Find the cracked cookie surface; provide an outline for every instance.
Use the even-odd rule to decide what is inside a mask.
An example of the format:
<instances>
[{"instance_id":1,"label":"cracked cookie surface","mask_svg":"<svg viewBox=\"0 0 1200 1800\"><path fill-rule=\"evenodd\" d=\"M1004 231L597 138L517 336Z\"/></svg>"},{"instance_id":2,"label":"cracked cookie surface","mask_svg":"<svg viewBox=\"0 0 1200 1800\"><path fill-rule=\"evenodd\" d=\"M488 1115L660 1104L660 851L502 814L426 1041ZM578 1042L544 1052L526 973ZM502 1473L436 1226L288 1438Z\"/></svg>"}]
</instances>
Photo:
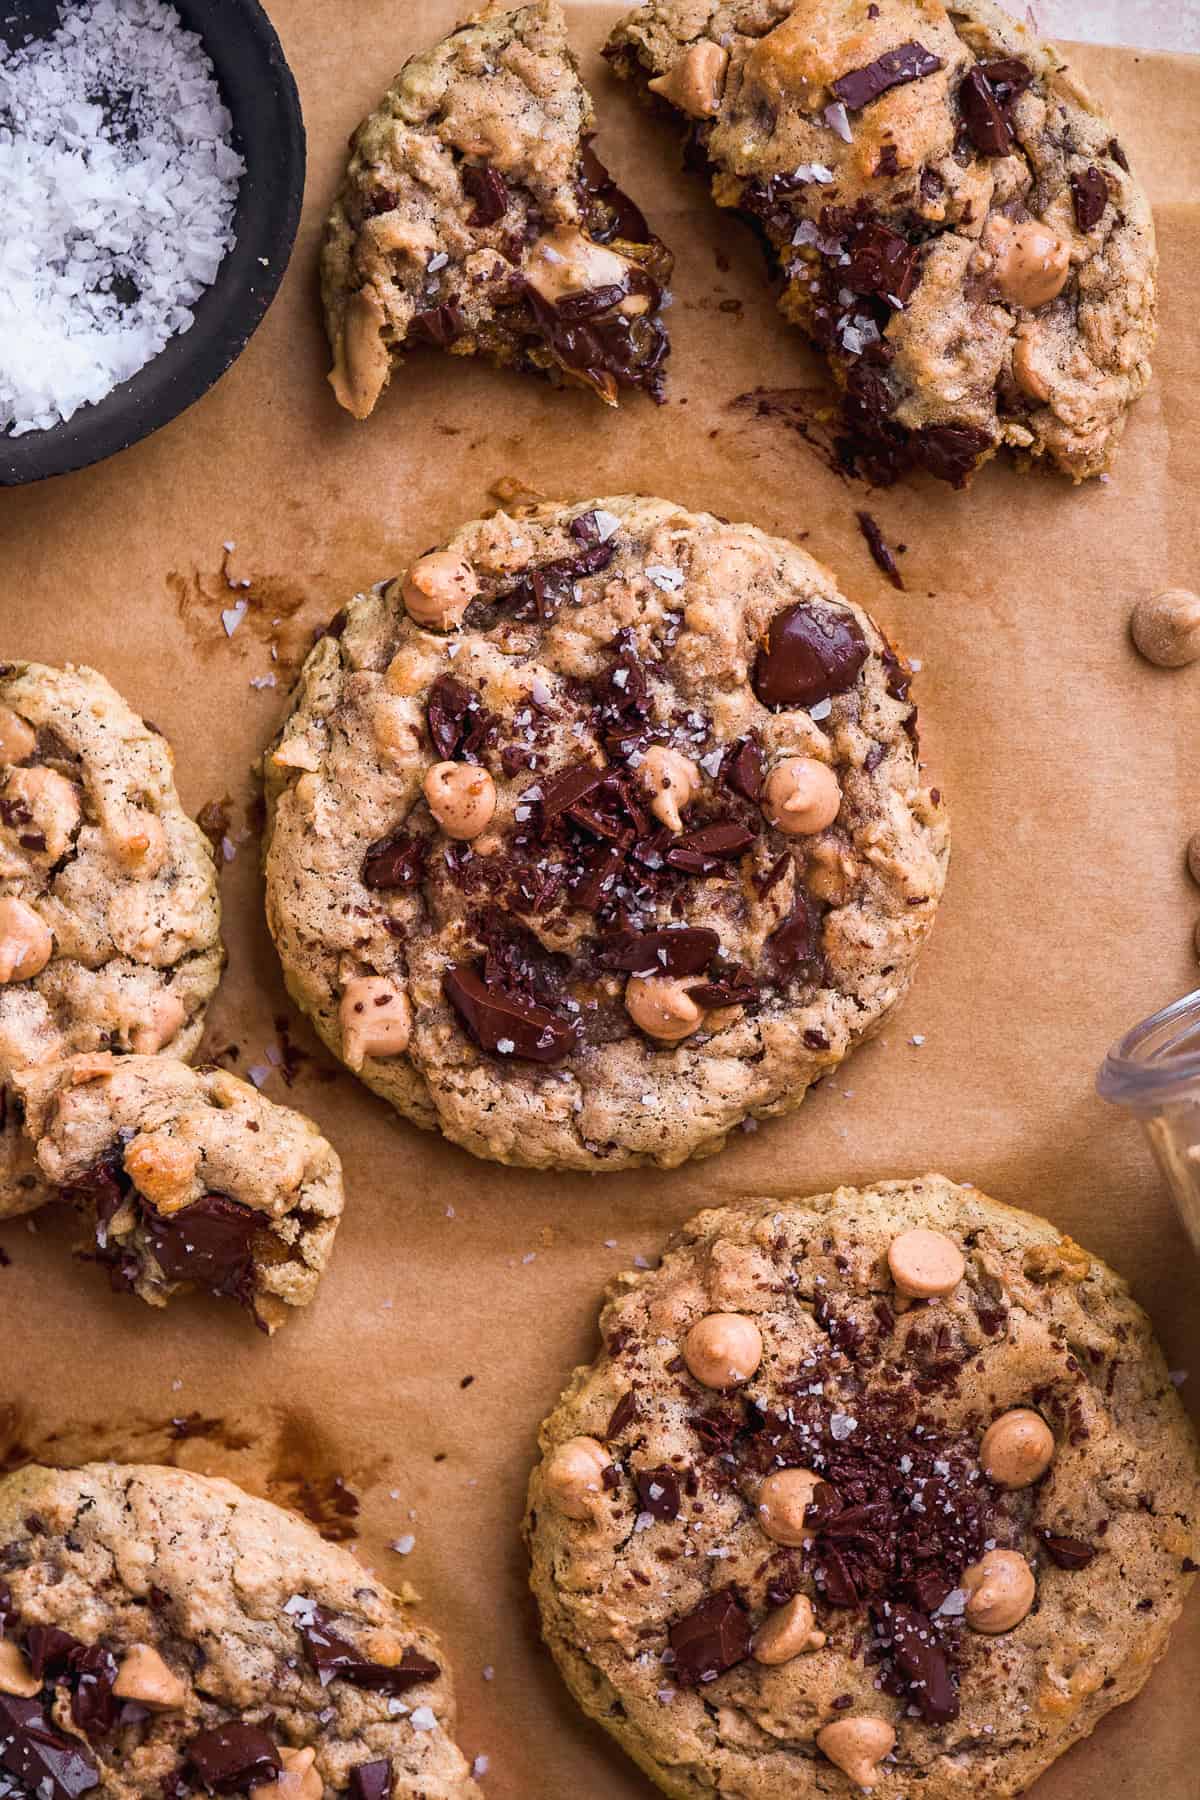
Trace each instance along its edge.
<instances>
[{"instance_id":1,"label":"cracked cookie surface","mask_svg":"<svg viewBox=\"0 0 1200 1800\"><path fill-rule=\"evenodd\" d=\"M252 1086L219 1069L194 1070L173 1057L94 1053L17 1077L40 1177L52 1190L77 1206L88 1222L87 1254L107 1268L112 1287L161 1308L174 1293L198 1288L239 1303L269 1333L315 1297L343 1209L342 1165L330 1145L306 1116L268 1101Z\"/></svg>"},{"instance_id":2,"label":"cracked cookie surface","mask_svg":"<svg viewBox=\"0 0 1200 1800\"><path fill-rule=\"evenodd\" d=\"M937 1176L794 1200L765 1199L699 1214L668 1243L660 1268L620 1276L608 1290L596 1363L578 1370L541 1433L542 1460L531 1477L526 1528L545 1636L575 1697L671 1796L853 1795L862 1785L883 1800L1014 1796L1148 1678L1191 1586L1200 1538L1200 1480L1195 1441L1145 1317L1117 1276L1049 1224ZM1010 1438L1034 1432L1042 1446L1023 1470L996 1453L997 1421ZM921 1287L932 1247L949 1267L938 1297L915 1301L897 1283ZM997 1572L1021 1588L1007 1620L995 1612Z\"/></svg>"},{"instance_id":3,"label":"cracked cookie surface","mask_svg":"<svg viewBox=\"0 0 1200 1800\"><path fill-rule=\"evenodd\" d=\"M0 1787L33 1800L76 1800L87 1791L118 1800L241 1792L256 1800L313 1800L347 1791L353 1800L479 1800L454 1739L454 1690L439 1643L409 1617L410 1592L390 1593L349 1552L324 1542L306 1522L228 1483L162 1467L96 1463L72 1471L30 1466L0 1481Z\"/></svg>"},{"instance_id":4,"label":"cracked cookie surface","mask_svg":"<svg viewBox=\"0 0 1200 1800\"><path fill-rule=\"evenodd\" d=\"M200 1041L206 1005L216 989L223 961L216 873L208 840L183 810L174 784L172 752L164 737L138 717L102 676L87 667L8 663L0 665L0 1082L5 1086L4 1155L0 1175L0 1218L34 1209L44 1198L23 1145L12 1077L31 1065L80 1052L113 1049L191 1057Z\"/></svg>"},{"instance_id":5,"label":"cracked cookie surface","mask_svg":"<svg viewBox=\"0 0 1200 1800\"><path fill-rule=\"evenodd\" d=\"M1113 130L1057 51L989 1L869 0L651 0L615 28L606 51L618 72L652 91L687 119L692 161L707 169L718 204L739 209L764 234L783 282L780 306L826 356L842 396L841 458L875 481L890 481L914 465L959 486L1001 446L1081 480L1111 468L1131 403L1146 389L1156 329L1157 258L1151 209Z\"/></svg>"},{"instance_id":6,"label":"cracked cookie surface","mask_svg":"<svg viewBox=\"0 0 1200 1800\"><path fill-rule=\"evenodd\" d=\"M292 996L333 1051L405 1115L482 1155L525 1165L603 1170L712 1152L744 1117L784 1114L878 1024L906 990L942 894L949 834L939 795L921 782L908 672L869 617L840 594L831 575L795 544L660 500L626 496L475 520L394 582L354 601L309 656L278 746L267 757L267 912Z\"/></svg>"},{"instance_id":7,"label":"cracked cookie surface","mask_svg":"<svg viewBox=\"0 0 1200 1800\"><path fill-rule=\"evenodd\" d=\"M556 382L583 385L614 406L622 387L639 388L660 399L669 339L659 316L673 260L633 202L615 185L590 146L595 114L567 41L564 13L555 0L536 0L529 5L487 7L430 50L409 59L381 104L356 131L344 184L327 223L322 258L322 292L334 362L330 380L339 403L360 419L370 413L406 351L429 346L543 374Z\"/></svg>"}]
</instances>

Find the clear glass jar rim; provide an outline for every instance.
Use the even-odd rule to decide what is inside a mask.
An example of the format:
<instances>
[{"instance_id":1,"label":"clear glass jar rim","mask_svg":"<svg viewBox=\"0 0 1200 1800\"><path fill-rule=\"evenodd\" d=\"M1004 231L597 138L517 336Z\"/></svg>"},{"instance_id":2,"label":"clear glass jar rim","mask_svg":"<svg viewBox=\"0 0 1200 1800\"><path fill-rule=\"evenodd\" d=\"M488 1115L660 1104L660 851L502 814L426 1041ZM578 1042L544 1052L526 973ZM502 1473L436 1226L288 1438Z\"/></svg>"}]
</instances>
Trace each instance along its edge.
<instances>
[{"instance_id":1,"label":"clear glass jar rim","mask_svg":"<svg viewBox=\"0 0 1200 1800\"><path fill-rule=\"evenodd\" d=\"M1100 1068L1095 1085L1102 1099L1140 1109L1151 1108L1178 1096L1187 1086L1200 1086L1200 988L1180 998L1131 1028L1112 1046Z\"/></svg>"}]
</instances>

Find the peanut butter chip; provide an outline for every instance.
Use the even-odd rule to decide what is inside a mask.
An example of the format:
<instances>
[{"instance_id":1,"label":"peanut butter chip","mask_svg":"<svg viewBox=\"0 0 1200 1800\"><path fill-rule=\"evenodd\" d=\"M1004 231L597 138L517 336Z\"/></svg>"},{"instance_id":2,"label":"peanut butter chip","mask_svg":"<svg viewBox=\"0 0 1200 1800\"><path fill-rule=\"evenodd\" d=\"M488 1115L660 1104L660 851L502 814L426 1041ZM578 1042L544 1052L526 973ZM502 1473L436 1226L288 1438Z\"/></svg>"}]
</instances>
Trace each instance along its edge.
<instances>
[{"instance_id":1,"label":"peanut butter chip","mask_svg":"<svg viewBox=\"0 0 1200 1800\"><path fill-rule=\"evenodd\" d=\"M1070 266L1070 243L1038 220L1027 220L1015 224L1003 215L994 215L985 230L984 242L994 255L993 281L998 292L1013 305L1032 310L1046 304L1060 293L1066 282Z\"/></svg>"},{"instance_id":2,"label":"peanut butter chip","mask_svg":"<svg viewBox=\"0 0 1200 1800\"><path fill-rule=\"evenodd\" d=\"M1054 1456L1055 1442L1053 1434L1043 1418L1032 1409L1018 1408L1002 1414L988 1428L981 1442L980 1461L985 1473L992 1482L1007 1489L1020 1489L1031 1485L1047 1470Z\"/></svg>"},{"instance_id":3,"label":"peanut butter chip","mask_svg":"<svg viewBox=\"0 0 1200 1800\"><path fill-rule=\"evenodd\" d=\"M704 1386L720 1390L738 1385L752 1378L761 1363L763 1348L761 1333L753 1319L743 1314L713 1313L698 1320L689 1330L683 1346L684 1359L692 1376Z\"/></svg>"},{"instance_id":4,"label":"peanut butter chip","mask_svg":"<svg viewBox=\"0 0 1200 1800\"><path fill-rule=\"evenodd\" d=\"M625 1006L633 1022L648 1035L664 1043L676 1043L691 1035L704 1024L705 1011L687 992L688 987L696 984L696 980L663 976L630 976L625 989Z\"/></svg>"},{"instance_id":5,"label":"peanut butter chip","mask_svg":"<svg viewBox=\"0 0 1200 1800\"><path fill-rule=\"evenodd\" d=\"M578 1436L563 1443L554 1451L545 1467L544 1482L547 1496L556 1509L569 1518L581 1520L590 1516L603 1494L602 1474L612 1460L602 1445L592 1437Z\"/></svg>"},{"instance_id":6,"label":"peanut butter chip","mask_svg":"<svg viewBox=\"0 0 1200 1800\"><path fill-rule=\"evenodd\" d=\"M413 564L401 583L401 593L406 610L414 622L426 629L448 631L459 627L467 608L478 591L478 583L472 565L449 550L430 552Z\"/></svg>"},{"instance_id":7,"label":"peanut butter chip","mask_svg":"<svg viewBox=\"0 0 1200 1800\"><path fill-rule=\"evenodd\" d=\"M915 1299L941 1298L952 1294L965 1275L965 1261L957 1245L944 1234L923 1228L916 1228L901 1234L891 1242L888 1252L888 1263L896 1287L902 1295Z\"/></svg>"},{"instance_id":8,"label":"peanut butter chip","mask_svg":"<svg viewBox=\"0 0 1200 1800\"><path fill-rule=\"evenodd\" d=\"M424 793L433 817L448 837L460 841L468 841L479 836L491 822L498 801L493 777L486 770L467 763L441 762L429 769L424 780Z\"/></svg>"},{"instance_id":9,"label":"peanut butter chip","mask_svg":"<svg viewBox=\"0 0 1200 1800\"><path fill-rule=\"evenodd\" d=\"M325 1785L315 1766L316 1751L310 1747L299 1749L280 1747L279 1752L281 1767L278 1777L272 1781L252 1785L249 1790L250 1800L322 1800Z\"/></svg>"},{"instance_id":10,"label":"peanut butter chip","mask_svg":"<svg viewBox=\"0 0 1200 1800\"><path fill-rule=\"evenodd\" d=\"M168 990L156 994L150 1002L143 1021L134 1027L130 1035L130 1046L136 1054L156 1054L175 1036L186 1021L186 1010L181 1000Z\"/></svg>"},{"instance_id":11,"label":"peanut butter chip","mask_svg":"<svg viewBox=\"0 0 1200 1800\"><path fill-rule=\"evenodd\" d=\"M20 1648L9 1639L0 1639L0 1692L26 1699L32 1698L40 1692L41 1682L33 1676L28 1662Z\"/></svg>"},{"instance_id":12,"label":"peanut butter chip","mask_svg":"<svg viewBox=\"0 0 1200 1800\"><path fill-rule=\"evenodd\" d=\"M873 1715L839 1719L819 1730L816 1736L817 1747L858 1786L868 1789L878 1784L880 1777L879 1764L893 1750L896 1741L894 1729L887 1720Z\"/></svg>"},{"instance_id":13,"label":"peanut butter chip","mask_svg":"<svg viewBox=\"0 0 1200 1800\"><path fill-rule=\"evenodd\" d=\"M366 976L350 979L344 988L339 1007L343 1059L351 1070L360 1070L366 1057L383 1058L403 1054L411 1038L412 1013L407 994L392 977Z\"/></svg>"},{"instance_id":14,"label":"peanut butter chip","mask_svg":"<svg viewBox=\"0 0 1200 1800\"><path fill-rule=\"evenodd\" d=\"M1173 668L1185 666L1200 657L1200 596L1189 590L1174 587L1137 602L1131 617L1131 630L1134 643L1141 655L1156 666Z\"/></svg>"},{"instance_id":15,"label":"peanut butter chip","mask_svg":"<svg viewBox=\"0 0 1200 1800\"><path fill-rule=\"evenodd\" d=\"M1043 337L1042 328L1037 321L1024 321L1016 331L1012 356L1013 375L1017 385L1028 397L1042 403L1049 400L1051 391L1039 358Z\"/></svg>"},{"instance_id":16,"label":"peanut butter chip","mask_svg":"<svg viewBox=\"0 0 1200 1800\"><path fill-rule=\"evenodd\" d=\"M30 725L19 715L8 706L0 706L0 765L6 766L20 764L33 754L36 747L36 734Z\"/></svg>"},{"instance_id":17,"label":"peanut butter chip","mask_svg":"<svg viewBox=\"0 0 1200 1800\"><path fill-rule=\"evenodd\" d=\"M648 87L691 117L700 118L715 116L719 110L729 59L728 52L715 42L704 40L690 46L672 66L668 73L649 81Z\"/></svg>"},{"instance_id":18,"label":"peanut butter chip","mask_svg":"<svg viewBox=\"0 0 1200 1800\"><path fill-rule=\"evenodd\" d=\"M822 1478L811 1470L791 1468L774 1472L764 1480L759 1490L757 1505L758 1522L765 1534L775 1542L793 1547L801 1545L813 1532L805 1528L805 1516L815 1490Z\"/></svg>"},{"instance_id":19,"label":"peanut butter chip","mask_svg":"<svg viewBox=\"0 0 1200 1800\"><path fill-rule=\"evenodd\" d=\"M754 1659L764 1665L775 1666L787 1663L800 1654L822 1647L826 1641L825 1634L814 1629L815 1620L812 1602L804 1595L795 1595L771 1614L755 1634L752 1649Z\"/></svg>"},{"instance_id":20,"label":"peanut butter chip","mask_svg":"<svg viewBox=\"0 0 1200 1800\"><path fill-rule=\"evenodd\" d=\"M577 228L563 227L536 240L530 249L526 279L542 298L553 304L568 295L609 287L624 287L632 265L624 257L592 240Z\"/></svg>"},{"instance_id":21,"label":"peanut butter chip","mask_svg":"<svg viewBox=\"0 0 1200 1800\"><path fill-rule=\"evenodd\" d=\"M53 935L35 910L25 902L15 897L0 899L0 983L30 979L42 971L50 960L53 950Z\"/></svg>"},{"instance_id":22,"label":"peanut butter chip","mask_svg":"<svg viewBox=\"0 0 1200 1800\"><path fill-rule=\"evenodd\" d=\"M197 1176L201 1158L200 1147L164 1129L141 1132L126 1145L123 1157L125 1169L140 1193L162 1214L178 1210L199 1196Z\"/></svg>"},{"instance_id":23,"label":"peanut butter chip","mask_svg":"<svg viewBox=\"0 0 1200 1800\"><path fill-rule=\"evenodd\" d=\"M1010 1631L1024 1619L1029 1612L1036 1594L1035 1578L1028 1562L1019 1553L1008 1550L992 1550L964 1571L959 1583L967 1598L965 1617L969 1626L980 1633L995 1635Z\"/></svg>"},{"instance_id":24,"label":"peanut butter chip","mask_svg":"<svg viewBox=\"0 0 1200 1800\"><path fill-rule=\"evenodd\" d=\"M121 1661L113 1688L115 1697L139 1702L156 1709L171 1710L184 1707L188 1692L182 1680L171 1670L157 1651L149 1645L137 1644L128 1651Z\"/></svg>"},{"instance_id":25,"label":"peanut butter chip","mask_svg":"<svg viewBox=\"0 0 1200 1800\"><path fill-rule=\"evenodd\" d=\"M786 758L774 767L767 779L763 799L763 813L776 828L790 835L810 834L826 829L836 819L841 803L841 790L835 773L819 760L803 757Z\"/></svg>"},{"instance_id":26,"label":"peanut butter chip","mask_svg":"<svg viewBox=\"0 0 1200 1800\"><path fill-rule=\"evenodd\" d=\"M656 745L647 749L637 771L638 782L649 799L651 812L670 830L677 833L682 830L682 815L700 789L700 771L692 760L674 749Z\"/></svg>"},{"instance_id":27,"label":"peanut butter chip","mask_svg":"<svg viewBox=\"0 0 1200 1800\"><path fill-rule=\"evenodd\" d=\"M390 356L383 334L386 321L383 308L373 288L368 287L359 290L349 297L337 342L334 367L328 378L339 404L359 420L369 416L386 384L390 369Z\"/></svg>"}]
</instances>

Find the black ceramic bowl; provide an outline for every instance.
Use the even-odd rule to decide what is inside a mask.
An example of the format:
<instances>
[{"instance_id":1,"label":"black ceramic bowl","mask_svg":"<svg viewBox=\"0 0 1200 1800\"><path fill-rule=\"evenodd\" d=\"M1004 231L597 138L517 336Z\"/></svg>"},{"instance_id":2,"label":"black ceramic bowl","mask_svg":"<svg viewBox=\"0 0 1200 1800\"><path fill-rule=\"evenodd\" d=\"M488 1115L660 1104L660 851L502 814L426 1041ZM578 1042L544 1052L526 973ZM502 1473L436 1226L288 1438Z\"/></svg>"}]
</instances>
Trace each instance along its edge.
<instances>
[{"instance_id":1,"label":"black ceramic bowl","mask_svg":"<svg viewBox=\"0 0 1200 1800\"><path fill-rule=\"evenodd\" d=\"M95 405L85 405L63 424L14 437L0 434L0 485L13 486L78 469L126 448L169 422L208 390L239 355L267 311L287 266L299 221L306 165L305 134L296 86L273 27L258 0L171 0L186 27L201 35L233 122L233 142L245 161L235 217L236 244L223 261L213 284L195 302L193 327L171 339L148 364ZM52 23L50 0L0 0L0 15L16 14L41 36Z\"/></svg>"}]
</instances>

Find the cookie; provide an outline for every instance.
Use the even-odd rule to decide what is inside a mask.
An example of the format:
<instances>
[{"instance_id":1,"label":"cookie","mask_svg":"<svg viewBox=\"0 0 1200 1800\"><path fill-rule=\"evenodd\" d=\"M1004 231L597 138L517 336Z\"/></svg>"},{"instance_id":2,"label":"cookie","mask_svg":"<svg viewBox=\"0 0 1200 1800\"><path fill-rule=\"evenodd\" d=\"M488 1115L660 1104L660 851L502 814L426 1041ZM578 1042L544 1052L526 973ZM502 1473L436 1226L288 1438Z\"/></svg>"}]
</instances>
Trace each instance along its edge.
<instances>
[{"instance_id":1,"label":"cookie","mask_svg":"<svg viewBox=\"0 0 1200 1800\"><path fill-rule=\"evenodd\" d=\"M216 874L209 842L182 809L174 784L172 751L164 738L135 714L100 674L86 667L11 663L0 665L0 1082L5 1090L0 1169L0 1218L31 1210L46 1196L33 1182L12 1085L13 1074L42 1061L102 1049L192 1056L200 1040L206 1005L216 988L223 962Z\"/></svg>"},{"instance_id":2,"label":"cookie","mask_svg":"<svg viewBox=\"0 0 1200 1800\"><path fill-rule=\"evenodd\" d=\"M1047 1223L938 1176L800 1199L765 1199L697 1215L669 1242L660 1267L616 1279L601 1317L602 1352L574 1377L541 1434L542 1460L531 1478L526 1529L545 1637L572 1692L669 1795L763 1800L872 1791L880 1800L1012 1797L1141 1686L1164 1650L1200 1557L1200 1480L1195 1441L1145 1317L1118 1276Z\"/></svg>"},{"instance_id":3,"label":"cookie","mask_svg":"<svg viewBox=\"0 0 1200 1800\"><path fill-rule=\"evenodd\" d=\"M268 1334L314 1298L344 1207L341 1166L335 1151L306 1116L266 1100L254 1087L219 1069L194 1070L174 1057L95 1053L31 1071L19 1078L40 1176L52 1190L78 1207L88 1224L87 1255L107 1268L112 1287L161 1308L177 1292L198 1289L239 1302Z\"/></svg>"},{"instance_id":4,"label":"cookie","mask_svg":"<svg viewBox=\"0 0 1200 1800\"><path fill-rule=\"evenodd\" d=\"M1150 205L1111 126L1055 48L987 0L963 0L948 11L938 0L810 0L651 0L617 26L606 50L615 68L686 119L690 162L707 170L717 204L740 210L764 237L782 282L781 309L826 356L841 394L840 458L881 483L915 466L960 487L1001 446L1081 481L1111 468L1130 407L1147 386L1156 331L1156 247Z\"/></svg>"},{"instance_id":5,"label":"cookie","mask_svg":"<svg viewBox=\"0 0 1200 1800\"><path fill-rule=\"evenodd\" d=\"M604 1170L712 1153L743 1119L785 1113L883 1019L907 989L942 893L949 836L939 796L922 786L908 671L870 617L840 594L832 576L795 544L657 499L626 496L475 520L393 582L355 600L309 656L281 740L267 758L267 912L292 996L336 1055L406 1116L483 1156L530 1166Z\"/></svg>"},{"instance_id":6,"label":"cookie","mask_svg":"<svg viewBox=\"0 0 1200 1800\"><path fill-rule=\"evenodd\" d=\"M74 1800L88 1792L131 1800L242 1793L254 1800L316 1800L342 1793L357 1800L463 1800L480 1794L453 1739L455 1707L452 1684L440 1644L408 1617L412 1592L390 1593L346 1550L327 1543L304 1521L223 1481L163 1467L95 1463L76 1470L27 1467L0 1482L0 1789L33 1800Z\"/></svg>"},{"instance_id":7,"label":"cookie","mask_svg":"<svg viewBox=\"0 0 1200 1800\"><path fill-rule=\"evenodd\" d=\"M396 366L411 349L431 346L542 374L557 383L582 385L613 406L622 388L640 389L660 400L669 342L660 314L673 261L632 200L618 188L590 146L595 123L592 101L580 80L558 0L536 0L517 8L489 6L432 49L409 59L381 104L354 133L346 177L327 224L322 255L322 291L334 366L329 378L339 403L359 419L370 414Z\"/></svg>"}]
</instances>

